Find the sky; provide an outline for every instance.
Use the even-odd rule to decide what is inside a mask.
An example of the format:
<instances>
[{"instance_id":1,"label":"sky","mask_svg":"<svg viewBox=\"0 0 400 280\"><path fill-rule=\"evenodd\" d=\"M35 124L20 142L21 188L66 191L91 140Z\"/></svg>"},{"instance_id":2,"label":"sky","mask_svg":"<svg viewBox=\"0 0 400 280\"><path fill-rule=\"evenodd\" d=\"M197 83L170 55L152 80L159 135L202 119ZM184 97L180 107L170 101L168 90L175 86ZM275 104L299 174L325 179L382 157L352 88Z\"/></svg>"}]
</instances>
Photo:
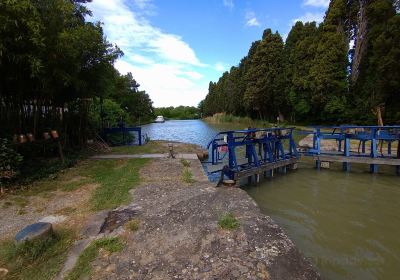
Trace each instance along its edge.
<instances>
[{"instance_id":1,"label":"sky","mask_svg":"<svg viewBox=\"0 0 400 280\"><path fill-rule=\"evenodd\" d=\"M93 14L89 21L101 21L108 41L116 45L124 52L124 56L115 62L115 66L122 75L131 72L136 81L141 85L140 90L145 90L153 101L155 107L178 106L196 106L207 94L210 80L216 82L222 74L233 66L237 66L241 59L246 56L252 42L261 39L263 31L268 28L279 32L285 40L292 26L297 20L322 22L329 0L94 0L87 5Z\"/></svg>"}]
</instances>

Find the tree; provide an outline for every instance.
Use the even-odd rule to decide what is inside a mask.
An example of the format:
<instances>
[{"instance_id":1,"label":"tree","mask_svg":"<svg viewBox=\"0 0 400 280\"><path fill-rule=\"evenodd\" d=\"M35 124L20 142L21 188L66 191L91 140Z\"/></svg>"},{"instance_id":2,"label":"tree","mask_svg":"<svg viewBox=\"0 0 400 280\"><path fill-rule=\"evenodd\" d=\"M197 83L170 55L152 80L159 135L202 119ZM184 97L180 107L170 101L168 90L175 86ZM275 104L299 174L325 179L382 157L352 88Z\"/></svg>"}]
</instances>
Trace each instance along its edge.
<instances>
[{"instance_id":1,"label":"tree","mask_svg":"<svg viewBox=\"0 0 400 280\"><path fill-rule=\"evenodd\" d=\"M258 43L253 56L250 57L249 68L246 74L247 87L245 92L244 99L246 105L249 111L258 112L260 118L272 118L282 111L285 100L283 95L284 89L283 71L282 67L283 61L283 49L284 45L281 36L277 33L273 34L270 29L265 29L262 40Z\"/></svg>"}]
</instances>

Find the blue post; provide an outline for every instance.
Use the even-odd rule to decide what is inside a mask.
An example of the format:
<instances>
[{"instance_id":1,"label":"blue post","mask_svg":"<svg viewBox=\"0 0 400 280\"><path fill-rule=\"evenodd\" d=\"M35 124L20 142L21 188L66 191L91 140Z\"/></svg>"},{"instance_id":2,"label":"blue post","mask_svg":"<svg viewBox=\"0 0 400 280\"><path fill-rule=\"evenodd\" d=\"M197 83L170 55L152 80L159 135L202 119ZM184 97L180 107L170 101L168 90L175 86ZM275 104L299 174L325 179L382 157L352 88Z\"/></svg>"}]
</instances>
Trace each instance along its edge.
<instances>
[{"instance_id":1,"label":"blue post","mask_svg":"<svg viewBox=\"0 0 400 280\"><path fill-rule=\"evenodd\" d=\"M236 169L237 169L237 163L235 151L234 141L234 137L232 132L229 132L227 135L228 145L229 167L231 170Z\"/></svg>"},{"instance_id":2,"label":"blue post","mask_svg":"<svg viewBox=\"0 0 400 280\"><path fill-rule=\"evenodd\" d=\"M345 148L344 153L345 157L349 157L350 155L350 138L345 135ZM351 169L351 164L348 162L343 162L343 169L346 171L350 171Z\"/></svg>"},{"instance_id":3,"label":"blue post","mask_svg":"<svg viewBox=\"0 0 400 280\"><path fill-rule=\"evenodd\" d=\"M371 144L371 151L370 156L373 158L377 158L377 141L376 137L377 137L376 129L374 128L372 129L371 130L371 139L372 137ZM378 165L374 164L370 164L370 172L373 173L377 173L378 171Z\"/></svg>"},{"instance_id":4,"label":"blue post","mask_svg":"<svg viewBox=\"0 0 400 280\"><path fill-rule=\"evenodd\" d=\"M139 142L139 146L143 145L142 144L142 140L141 127L139 127L138 132Z\"/></svg>"},{"instance_id":5,"label":"blue post","mask_svg":"<svg viewBox=\"0 0 400 280\"><path fill-rule=\"evenodd\" d=\"M317 152L318 157L321 153L320 144L321 139L320 138L321 134L320 136L320 130L321 129L317 128L315 133L316 139L315 138L315 143L314 145ZM321 164L320 160L318 160L320 159L316 160L316 166L317 170L320 170Z\"/></svg>"}]
</instances>

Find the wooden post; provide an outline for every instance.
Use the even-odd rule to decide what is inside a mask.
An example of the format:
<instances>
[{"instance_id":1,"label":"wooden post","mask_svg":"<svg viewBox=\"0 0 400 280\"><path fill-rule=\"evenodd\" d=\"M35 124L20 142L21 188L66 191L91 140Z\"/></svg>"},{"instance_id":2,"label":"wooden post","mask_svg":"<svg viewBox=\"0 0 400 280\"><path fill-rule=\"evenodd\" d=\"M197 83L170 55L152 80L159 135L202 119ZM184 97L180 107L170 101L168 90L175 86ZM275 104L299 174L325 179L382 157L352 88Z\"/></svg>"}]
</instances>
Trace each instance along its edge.
<instances>
[{"instance_id":1,"label":"wooden post","mask_svg":"<svg viewBox=\"0 0 400 280\"><path fill-rule=\"evenodd\" d=\"M59 139L59 137L57 140L59 153L61 161L62 161L62 164L65 164L65 161L62 149L61 143Z\"/></svg>"}]
</instances>

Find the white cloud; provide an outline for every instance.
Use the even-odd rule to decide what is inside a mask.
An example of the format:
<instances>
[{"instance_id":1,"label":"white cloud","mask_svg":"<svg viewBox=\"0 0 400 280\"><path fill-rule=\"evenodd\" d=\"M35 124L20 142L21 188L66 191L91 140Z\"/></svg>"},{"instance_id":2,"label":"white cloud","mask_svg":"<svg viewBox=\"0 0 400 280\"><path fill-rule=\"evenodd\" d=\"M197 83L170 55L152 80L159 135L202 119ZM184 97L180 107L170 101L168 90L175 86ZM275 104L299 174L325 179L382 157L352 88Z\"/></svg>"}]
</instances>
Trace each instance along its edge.
<instances>
[{"instance_id":1,"label":"white cloud","mask_svg":"<svg viewBox=\"0 0 400 280\"><path fill-rule=\"evenodd\" d=\"M214 67L216 71L221 72L223 72L227 70L227 69L226 65L220 62L217 62Z\"/></svg>"},{"instance_id":2,"label":"white cloud","mask_svg":"<svg viewBox=\"0 0 400 280\"><path fill-rule=\"evenodd\" d=\"M154 106L158 107L165 106L192 105L197 105L205 96L208 90L208 81L202 81L200 80L194 81L186 76L192 76L196 79L201 78L199 73L188 73L179 65L155 64L149 65L145 67L140 67L129 63L123 60L117 61L115 66L123 74L129 72L133 73L134 78L141 84L141 88L146 89L150 96L154 102Z\"/></svg>"},{"instance_id":3,"label":"white cloud","mask_svg":"<svg viewBox=\"0 0 400 280\"><path fill-rule=\"evenodd\" d=\"M300 17L293 20L292 23L293 24L297 22L298 21L307 22L311 22L316 21L314 22L320 23L323 21L325 14L325 13L316 12L316 13L307 12L306 14Z\"/></svg>"},{"instance_id":4,"label":"white cloud","mask_svg":"<svg viewBox=\"0 0 400 280\"><path fill-rule=\"evenodd\" d=\"M247 12L245 16L246 24L246 26L260 26L260 24L254 12L250 11L251 12Z\"/></svg>"},{"instance_id":5,"label":"white cloud","mask_svg":"<svg viewBox=\"0 0 400 280\"><path fill-rule=\"evenodd\" d=\"M195 52L183 38L177 35L165 32L149 23L145 18L148 9L152 4L152 0L135 0L134 5L147 11L141 11L139 9L131 10L128 6L129 0L95 0L87 6L93 12L94 20L99 20L104 23L103 27L109 41L118 45L124 52L125 56L114 65L122 73L131 72L136 80L141 84L141 89L146 90L154 102L155 106L183 105L196 105L207 94L208 82L202 80L203 76L200 72L207 66L199 60Z\"/></svg>"},{"instance_id":6,"label":"white cloud","mask_svg":"<svg viewBox=\"0 0 400 280\"><path fill-rule=\"evenodd\" d=\"M330 0L305 0L303 4L303 5L308 6L318 7L327 8L329 6Z\"/></svg>"},{"instance_id":7,"label":"white cloud","mask_svg":"<svg viewBox=\"0 0 400 280\"><path fill-rule=\"evenodd\" d=\"M233 0L223 0L223 5L231 9L235 8L234 7L234 3Z\"/></svg>"}]
</instances>

